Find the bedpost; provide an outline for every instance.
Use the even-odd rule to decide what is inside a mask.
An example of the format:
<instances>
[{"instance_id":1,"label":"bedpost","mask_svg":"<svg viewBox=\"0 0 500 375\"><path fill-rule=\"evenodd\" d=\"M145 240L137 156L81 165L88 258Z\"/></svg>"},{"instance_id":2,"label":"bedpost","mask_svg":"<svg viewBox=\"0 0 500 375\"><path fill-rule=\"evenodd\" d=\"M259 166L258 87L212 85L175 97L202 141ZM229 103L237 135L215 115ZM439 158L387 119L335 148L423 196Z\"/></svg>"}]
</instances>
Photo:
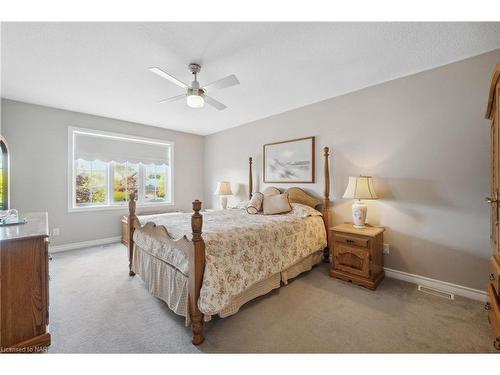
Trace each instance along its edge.
<instances>
[{"instance_id":1,"label":"bedpost","mask_svg":"<svg viewBox=\"0 0 500 375\"><path fill-rule=\"evenodd\" d=\"M253 191L253 183L252 166L252 157L249 157L249 199L253 198L252 197Z\"/></svg>"},{"instance_id":2,"label":"bedpost","mask_svg":"<svg viewBox=\"0 0 500 375\"><path fill-rule=\"evenodd\" d=\"M323 218L326 231L327 235L327 247L324 251L323 258L324 262L329 262L330 258L330 242L329 219L329 209L330 201L329 197L330 193L330 185L329 162L329 148L325 146L323 150L324 152L324 181L325 185L323 201Z\"/></svg>"},{"instance_id":3,"label":"bedpost","mask_svg":"<svg viewBox=\"0 0 500 375\"><path fill-rule=\"evenodd\" d=\"M128 227L129 233L128 244L129 266L129 276L133 276L136 274L132 270L132 263L134 243L133 239L133 235L135 228L135 223L137 218L135 213L136 209L135 193L131 192L129 199L129 206Z\"/></svg>"},{"instance_id":4,"label":"bedpost","mask_svg":"<svg viewBox=\"0 0 500 375\"><path fill-rule=\"evenodd\" d=\"M192 241L194 245L194 253L189 255L189 310L193 333L192 342L195 346L203 343L204 339L202 332L203 325L202 314L198 307L198 301L202 284L205 264L205 244L202 235L202 230L203 218L200 213L202 202L198 200L192 202L193 211L192 220L191 218L192 234L193 234Z\"/></svg>"}]
</instances>

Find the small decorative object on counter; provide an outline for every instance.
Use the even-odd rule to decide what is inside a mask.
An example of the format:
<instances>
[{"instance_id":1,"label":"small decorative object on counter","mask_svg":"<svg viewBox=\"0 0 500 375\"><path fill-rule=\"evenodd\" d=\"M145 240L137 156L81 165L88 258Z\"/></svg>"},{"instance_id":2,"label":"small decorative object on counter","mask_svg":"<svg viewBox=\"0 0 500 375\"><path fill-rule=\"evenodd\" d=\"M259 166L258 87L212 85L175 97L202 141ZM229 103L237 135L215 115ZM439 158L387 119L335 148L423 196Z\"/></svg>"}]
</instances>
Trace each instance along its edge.
<instances>
[{"instance_id":1,"label":"small decorative object on counter","mask_svg":"<svg viewBox=\"0 0 500 375\"><path fill-rule=\"evenodd\" d=\"M4 210L0 211L0 224L3 225L15 224L19 222L18 211L15 209L11 209L9 210Z\"/></svg>"}]
</instances>

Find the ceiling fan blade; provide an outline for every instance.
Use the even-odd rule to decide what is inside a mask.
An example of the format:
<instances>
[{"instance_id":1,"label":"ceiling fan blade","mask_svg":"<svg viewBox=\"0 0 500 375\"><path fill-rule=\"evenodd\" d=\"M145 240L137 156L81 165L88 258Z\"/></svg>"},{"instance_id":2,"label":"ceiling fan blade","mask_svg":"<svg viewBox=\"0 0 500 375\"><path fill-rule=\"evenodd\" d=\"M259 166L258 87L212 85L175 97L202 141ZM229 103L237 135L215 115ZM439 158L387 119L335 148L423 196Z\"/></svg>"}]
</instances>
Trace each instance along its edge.
<instances>
[{"instance_id":1,"label":"ceiling fan blade","mask_svg":"<svg viewBox=\"0 0 500 375\"><path fill-rule=\"evenodd\" d=\"M219 110L223 110L227 108L227 106L220 102L206 95L204 95L204 98L205 102Z\"/></svg>"},{"instance_id":2,"label":"ceiling fan blade","mask_svg":"<svg viewBox=\"0 0 500 375\"><path fill-rule=\"evenodd\" d=\"M209 91L226 88L232 86L237 85L240 83L236 76L234 74L226 77L213 82L203 87L203 89Z\"/></svg>"},{"instance_id":3,"label":"ceiling fan blade","mask_svg":"<svg viewBox=\"0 0 500 375\"><path fill-rule=\"evenodd\" d=\"M164 99L159 101L159 103L165 103L174 101L182 99L186 97L186 94L181 94L176 96Z\"/></svg>"},{"instance_id":4,"label":"ceiling fan blade","mask_svg":"<svg viewBox=\"0 0 500 375\"><path fill-rule=\"evenodd\" d=\"M165 72L159 68L157 67L153 67L149 68L149 72L150 71L155 74L156 74L161 77L166 79L175 84L185 89L189 88L188 87L186 84L180 81L174 77Z\"/></svg>"}]
</instances>

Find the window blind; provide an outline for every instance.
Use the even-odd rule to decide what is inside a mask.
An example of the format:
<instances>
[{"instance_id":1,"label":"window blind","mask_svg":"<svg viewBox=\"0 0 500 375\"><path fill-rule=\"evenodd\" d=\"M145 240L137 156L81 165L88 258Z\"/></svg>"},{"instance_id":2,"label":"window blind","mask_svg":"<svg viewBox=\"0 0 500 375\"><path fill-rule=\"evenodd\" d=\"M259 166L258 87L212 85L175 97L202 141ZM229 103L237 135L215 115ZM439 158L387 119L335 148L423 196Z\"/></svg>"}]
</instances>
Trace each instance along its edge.
<instances>
[{"instance_id":1,"label":"window blind","mask_svg":"<svg viewBox=\"0 0 500 375\"><path fill-rule=\"evenodd\" d=\"M146 164L165 165L170 166L170 162L171 146L167 143L155 142L138 139L75 131L73 132L74 142L74 160L81 159L89 161L99 160L105 162L113 162L122 163L127 162L135 164L139 163Z\"/></svg>"}]
</instances>

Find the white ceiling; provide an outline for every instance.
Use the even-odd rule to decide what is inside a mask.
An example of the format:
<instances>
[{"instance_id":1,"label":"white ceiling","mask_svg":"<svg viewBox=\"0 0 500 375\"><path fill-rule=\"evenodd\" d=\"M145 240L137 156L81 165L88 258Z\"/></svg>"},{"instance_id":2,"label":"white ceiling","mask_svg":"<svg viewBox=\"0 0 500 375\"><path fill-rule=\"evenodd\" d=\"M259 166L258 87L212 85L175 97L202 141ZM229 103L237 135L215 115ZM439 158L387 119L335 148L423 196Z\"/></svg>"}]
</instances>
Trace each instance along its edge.
<instances>
[{"instance_id":1,"label":"white ceiling","mask_svg":"<svg viewBox=\"0 0 500 375\"><path fill-rule=\"evenodd\" d=\"M2 23L1 38L2 97L28 102L205 135L392 79L439 66L500 47L500 23L175 23ZM183 93L181 89L148 71L147 67L158 66L183 81L190 82L191 75L186 68L189 62L198 62L203 66L199 78L202 85L231 74L236 74L242 84L210 94L229 107L222 112L209 106L199 109L188 108L184 101L158 105L158 100Z\"/></svg>"}]
</instances>

